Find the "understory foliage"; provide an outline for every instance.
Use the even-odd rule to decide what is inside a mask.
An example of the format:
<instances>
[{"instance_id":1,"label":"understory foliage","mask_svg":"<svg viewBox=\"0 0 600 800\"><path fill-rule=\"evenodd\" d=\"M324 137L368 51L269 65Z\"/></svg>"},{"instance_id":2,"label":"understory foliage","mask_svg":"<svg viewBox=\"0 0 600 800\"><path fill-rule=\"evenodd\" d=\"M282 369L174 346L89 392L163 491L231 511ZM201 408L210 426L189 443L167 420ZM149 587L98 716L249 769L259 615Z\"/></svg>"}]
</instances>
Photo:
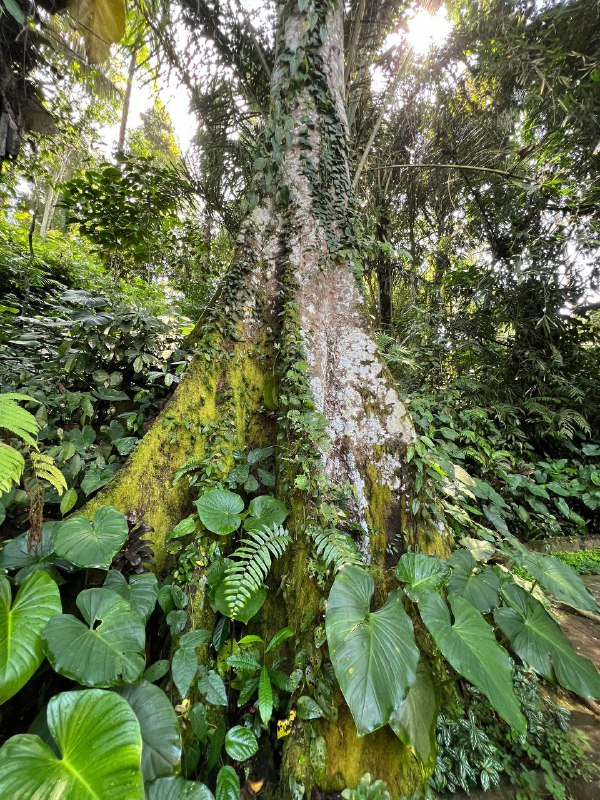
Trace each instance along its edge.
<instances>
[{"instance_id":1,"label":"understory foliage","mask_svg":"<svg viewBox=\"0 0 600 800\"><path fill-rule=\"evenodd\" d=\"M361 738L387 728L413 755L418 797L497 786L503 776L526 798L565 798L569 778L594 779L560 698L600 699L600 675L564 635L553 612L556 603L595 616L599 606L579 575L598 573L598 550L546 555L530 546L540 540L598 534L600 516L599 354L597 302L599 17L593 0L533 5L509 0L448 4L453 30L436 52L420 59L406 36L389 46L416 8L356 2L346 10L347 96L353 176L346 172L345 133L321 67L330 2L298 0L293 6L306 22L301 47L276 59L269 9L247 15L239 4L150 1L129 8L128 60L169 65L190 92L202 119L187 162L179 158L165 112L156 131L137 129L112 159L68 135L50 158L42 143L23 189L12 166L0 208L0 673L1 735L0 796L26 798L59 791L58 797L136 800L251 800L259 794L303 800L319 788L294 777L277 789L289 743L299 748L302 774L326 775L329 757L325 726L339 722L341 695ZM280 169L293 138L294 101L308 86L323 126L318 169L308 128L300 134L301 166L332 262L350 265L376 324L379 349L408 408L417 436L406 453L405 500L395 537L388 542L385 577L360 547L366 532L348 517L360 487L333 485L320 468L329 422L316 410L286 258L280 258L279 328L265 332L277 362L261 389L261 429L240 443L224 391L213 418L198 424L168 416L161 421L175 446L181 429L204 442L203 454L180 465L170 488L189 492L189 508L166 534L166 564L157 570L147 521L136 511L88 501L111 482L167 403L191 360L233 362L237 336L236 290L260 263L252 251L228 267L242 220L265 198L280 210L294 201ZM344 800L391 800L377 774L366 774L355 786L339 787ZM292 580L317 595L289 621L281 616ZM61 4L42 3L31 30L49 31ZM0 0L0 23L19 24L23 3ZM108 0L105 11L119 23L103 45L122 35L123 2ZM76 97L53 99L73 129ZM40 72L40 82L61 63L55 52ZM269 77L280 70L278 89L269 99ZM214 352L221 334L229 346Z\"/></svg>"}]
</instances>

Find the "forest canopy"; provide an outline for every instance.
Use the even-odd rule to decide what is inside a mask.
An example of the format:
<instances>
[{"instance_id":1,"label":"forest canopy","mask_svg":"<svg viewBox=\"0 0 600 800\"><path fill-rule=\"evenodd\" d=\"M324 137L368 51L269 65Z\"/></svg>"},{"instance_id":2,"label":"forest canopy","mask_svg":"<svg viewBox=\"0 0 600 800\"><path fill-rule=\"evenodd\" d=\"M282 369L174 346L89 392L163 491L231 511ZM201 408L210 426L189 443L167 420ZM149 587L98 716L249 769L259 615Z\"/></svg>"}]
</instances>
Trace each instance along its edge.
<instances>
[{"instance_id":1,"label":"forest canopy","mask_svg":"<svg viewBox=\"0 0 600 800\"><path fill-rule=\"evenodd\" d=\"M413 800L508 786L519 800L591 798L599 769L584 734L597 729L600 542L600 318L598 252L600 228L600 7L596 0L426 0L404 3L368 0L177 0L0 0L0 797L84 800L253 800Z\"/></svg>"}]
</instances>

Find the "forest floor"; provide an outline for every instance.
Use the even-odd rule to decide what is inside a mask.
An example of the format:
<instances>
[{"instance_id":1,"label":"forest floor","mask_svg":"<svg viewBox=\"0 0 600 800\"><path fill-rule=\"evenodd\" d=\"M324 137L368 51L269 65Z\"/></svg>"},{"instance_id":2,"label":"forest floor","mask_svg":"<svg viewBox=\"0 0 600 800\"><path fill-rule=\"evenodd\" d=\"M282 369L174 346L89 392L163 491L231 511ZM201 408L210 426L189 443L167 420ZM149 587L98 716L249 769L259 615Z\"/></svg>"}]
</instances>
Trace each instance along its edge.
<instances>
[{"instance_id":1,"label":"forest floor","mask_svg":"<svg viewBox=\"0 0 600 800\"><path fill-rule=\"evenodd\" d=\"M576 701L573 695L561 692L557 699L571 710L571 729L584 735L588 742L588 757L597 770L596 780L592 782L577 779L566 782L571 800L600 800L600 717L590 708L584 704ZM600 671L600 622L569 611L565 607L561 607L556 614L562 629L574 644L579 654L591 660ZM504 783L499 787L488 792L474 791L467 795L460 793L446 796L455 800L514 800L519 789ZM600 575L581 576L588 589L600 604Z\"/></svg>"}]
</instances>

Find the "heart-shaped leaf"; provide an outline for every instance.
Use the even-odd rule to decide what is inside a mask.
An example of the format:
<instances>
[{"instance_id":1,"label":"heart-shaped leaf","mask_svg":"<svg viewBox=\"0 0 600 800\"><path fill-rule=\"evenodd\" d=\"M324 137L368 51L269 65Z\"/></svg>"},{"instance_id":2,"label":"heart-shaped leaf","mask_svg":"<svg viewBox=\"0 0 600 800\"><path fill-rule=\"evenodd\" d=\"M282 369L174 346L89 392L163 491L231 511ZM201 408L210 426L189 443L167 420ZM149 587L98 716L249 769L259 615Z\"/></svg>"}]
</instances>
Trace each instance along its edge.
<instances>
[{"instance_id":1,"label":"heart-shaped leaf","mask_svg":"<svg viewBox=\"0 0 600 800\"><path fill-rule=\"evenodd\" d=\"M258 743L254 734L246 727L238 725L229 729L225 738L225 747L226 751L230 757L237 761L244 761L252 757L258 750Z\"/></svg>"},{"instance_id":2,"label":"heart-shaped leaf","mask_svg":"<svg viewBox=\"0 0 600 800\"><path fill-rule=\"evenodd\" d=\"M569 640L539 602L517 585L506 585L502 593L509 607L496 608L493 619L510 641L514 650L524 662L541 675L551 682L557 682L565 688L585 698L598 698L600 694L600 676L591 662L577 654Z\"/></svg>"},{"instance_id":3,"label":"heart-shaped leaf","mask_svg":"<svg viewBox=\"0 0 600 800\"><path fill-rule=\"evenodd\" d=\"M62 614L54 617L47 624L43 634L45 652L54 670L87 686L112 686L121 682L132 683L140 677L145 665L144 651L145 641L144 625L137 615L132 614L129 604L113 591L106 589L89 589L80 593L77 598L77 605L87 625L71 615Z\"/></svg>"},{"instance_id":4,"label":"heart-shaped leaf","mask_svg":"<svg viewBox=\"0 0 600 800\"><path fill-rule=\"evenodd\" d=\"M241 513L244 508L244 502L240 496L227 490L219 489L214 489L205 493L196 503L197 510L201 521L209 531L222 535L228 535L237 529L241 522Z\"/></svg>"},{"instance_id":5,"label":"heart-shaped leaf","mask_svg":"<svg viewBox=\"0 0 600 800\"><path fill-rule=\"evenodd\" d=\"M402 703L415 680L419 653L415 644L412 624L403 607L401 592L391 593L385 605L376 612L369 612L374 589L373 580L363 568L348 566L341 571L336 578L328 598L326 616L326 632L331 658L339 685L352 714L360 736L369 733L386 724L392 714Z\"/></svg>"},{"instance_id":6,"label":"heart-shaped leaf","mask_svg":"<svg viewBox=\"0 0 600 800\"><path fill-rule=\"evenodd\" d=\"M436 725L439 709L439 696L430 671L425 662L421 659L418 664L416 681L410 688L406 698L399 708L393 712L390 718L390 725L400 740L411 748L421 764L424 774L429 775L435 764L437 751L436 736Z\"/></svg>"},{"instance_id":7,"label":"heart-shaped leaf","mask_svg":"<svg viewBox=\"0 0 600 800\"><path fill-rule=\"evenodd\" d=\"M139 724L143 743L142 756L142 771L145 781L153 781L155 778L172 775L177 772L181 758L181 738L178 719L174 709L166 693L146 680L134 685L121 688L117 692L131 705Z\"/></svg>"},{"instance_id":8,"label":"heart-shaped leaf","mask_svg":"<svg viewBox=\"0 0 600 800\"><path fill-rule=\"evenodd\" d=\"M173 777L161 778L149 784L146 789L146 800L214 800L212 792L204 784L186 780L178 776Z\"/></svg>"},{"instance_id":9,"label":"heart-shaped leaf","mask_svg":"<svg viewBox=\"0 0 600 800\"><path fill-rule=\"evenodd\" d=\"M422 619L443 655L455 670L482 691L499 714L518 732L525 733L526 724L513 688L511 662L507 653L497 642L492 629L478 611L462 597L455 595L449 597L454 619L452 624L448 606L437 593L427 592L419 598L419 608Z\"/></svg>"},{"instance_id":10,"label":"heart-shaped leaf","mask_svg":"<svg viewBox=\"0 0 600 800\"><path fill-rule=\"evenodd\" d=\"M263 495L253 499L250 504L248 510L249 514L244 523L244 528L248 531L265 528L269 528L275 525L281 525L284 521L288 514L288 510L284 504L272 496L267 495Z\"/></svg>"},{"instance_id":11,"label":"heart-shaped leaf","mask_svg":"<svg viewBox=\"0 0 600 800\"><path fill-rule=\"evenodd\" d=\"M396 572L398 580L409 585L404 589L409 598L416 600L421 592L429 590L436 591L443 586L450 572L448 565L438 557L417 553L406 553L401 556Z\"/></svg>"},{"instance_id":12,"label":"heart-shaped leaf","mask_svg":"<svg viewBox=\"0 0 600 800\"><path fill-rule=\"evenodd\" d=\"M545 589L559 601L579 609L597 612L598 606L594 598L587 590L580 577L574 569L553 556L526 551L522 547L516 557L517 562L529 572L541 585Z\"/></svg>"},{"instance_id":13,"label":"heart-shaped leaf","mask_svg":"<svg viewBox=\"0 0 600 800\"><path fill-rule=\"evenodd\" d=\"M452 572L448 585L448 592L459 595L465 599L479 611L485 613L497 606L501 586L500 579L492 567L478 565L469 551L465 549L460 549L453 552L449 560Z\"/></svg>"},{"instance_id":14,"label":"heart-shaped leaf","mask_svg":"<svg viewBox=\"0 0 600 800\"><path fill-rule=\"evenodd\" d=\"M48 703L47 717L49 729L61 753L60 757L38 737L30 734L17 735L8 740L0 750L0 797L5 798L51 798L55 800L97 800L104 797L113 800L144 800L144 790L140 766L142 743L139 726L133 711L125 700L113 693L99 690L86 690L55 695Z\"/></svg>"},{"instance_id":15,"label":"heart-shaped leaf","mask_svg":"<svg viewBox=\"0 0 600 800\"><path fill-rule=\"evenodd\" d=\"M61 613L61 602L58 587L52 578L44 572L35 572L25 578L11 607L11 587L9 582L4 576L0 576L0 705L22 688L37 669L43 659L43 647L41 635L47 623L52 617Z\"/></svg>"},{"instance_id":16,"label":"heart-shaped leaf","mask_svg":"<svg viewBox=\"0 0 600 800\"><path fill-rule=\"evenodd\" d=\"M108 569L113 558L125 542L128 534L128 526L125 516L112 506L103 506L97 510L91 523L85 517L77 515L58 523L53 530L54 547L57 554L79 567Z\"/></svg>"},{"instance_id":17,"label":"heart-shaped leaf","mask_svg":"<svg viewBox=\"0 0 600 800\"><path fill-rule=\"evenodd\" d=\"M104 588L115 591L128 602L134 612L146 623L155 606L158 594L158 584L156 576L152 573L132 574L128 582L121 573L115 570L109 570L104 582Z\"/></svg>"}]
</instances>

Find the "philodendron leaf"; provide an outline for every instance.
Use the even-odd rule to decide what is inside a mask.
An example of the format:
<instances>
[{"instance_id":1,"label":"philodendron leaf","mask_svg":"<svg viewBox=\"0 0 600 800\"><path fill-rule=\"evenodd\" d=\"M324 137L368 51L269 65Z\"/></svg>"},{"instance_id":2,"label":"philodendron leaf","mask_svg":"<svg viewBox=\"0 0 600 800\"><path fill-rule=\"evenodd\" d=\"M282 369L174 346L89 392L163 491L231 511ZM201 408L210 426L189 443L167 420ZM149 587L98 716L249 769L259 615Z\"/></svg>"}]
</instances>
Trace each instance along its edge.
<instances>
[{"instance_id":1,"label":"philodendron leaf","mask_svg":"<svg viewBox=\"0 0 600 800\"><path fill-rule=\"evenodd\" d=\"M262 495L253 499L250 504L248 511L249 515L244 522L244 528L248 531L266 528L270 528L275 525L281 525L284 521L288 514L288 510L282 502L271 496L267 495Z\"/></svg>"},{"instance_id":2,"label":"philodendron leaf","mask_svg":"<svg viewBox=\"0 0 600 800\"><path fill-rule=\"evenodd\" d=\"M229 535L238 528L241 522L241 513L244 508L244 502L238 494L222 489L214 489L204 493L196 503L197 510L201 521L209 531L222 535Z\"/></svg>"},{"instance_id":3,"label":"philodendron leaf","mask_svg":"<svg viewBox=\"0 0 600 800\"><path fill-rule=\"evenodd\" d=\"M515 559L519 565L525 568L541 585L545 589L559 601L576 608L594 612L598 612L598 605L583 583L580 577L573 568L554 557L540 553L528 552L523 549L518 552Z\"/></svg>"},{"instance_id":4,"label":"philodendron leaf","mask_svg":"<svg viewBox=\"0 0 600 800\"><path fill-rule=\"evenodd\" d=\"M103 506L97 510L91 523L85 517L77 515L56 524L53 530L54 549L59 556L82 568L93 568L108 569L113 558L123 545L128 535L128 527L126 517L113 506Z\"/></svg>"},{"instance_id":5,"label":"philodendron leaf","mask_svg":"<svg viewBox=\"0 0 600 800\"><path fill-rule=\"evenodd\" d=\"M433 637L442 654L455 670L483 692L497 712L518 732L525 733L526 723L513 689L511 662L509 656L496 640L492 629L478 611L462 597L455 595L448 597L455 620L452 624L447 605L438 593L426 592L419 598L419 610L424 623Z\"/></svg>"},{"instance_id":6,"label":"philodendron leaf","mask_svg":"<svg viewBox=\"0 0 600 800\"><path fill-rule=\"evenodd\" d=\"M131 683L141 677L145 664L144 650L145 644L145 627L139 617L131 612L130 605L112 590L96 588L82 591L77 598L77 606L86 622L82 622L73 616L61 614L52 618L47 624L43 634L45 652L55 671L77 681L83 685L109 687L122 682Z\"/></svg>"},{"instance_id":7,"label":"philodendron leaf","mask_svg":"<svg viewBox=\"0 0 600 800\"><path fill-rule=\"evenodd\" d=\"M156 778L171 775L177 772L181 758L181 738L178 719L174 709L166 693L146 680L131 686L120 688L118 692L131 706L138 720L143 743L142 756L142 771L145 782L152 781Z\"/></svg>"},{"instance_id":8,"label":"philodendron leaf","mask_svg":"<svg viewBox=\"0 0 600 800\"><path fill-rule=\"evenodd\" d=\"M252 757L258 750L258 743L253 732L246 727L238 725L229 729L225 738L225 747L226 751L230 757L237 761L244 761Z\"/></svg>"},{"instance_id":9,"label":"philodendron leaf","mask_svg":"<svg viewBox=\"0 0 600 800\"><path fill-rule=\"evenodd\" d=\"M30 550L28 546L28 533L26 532L6 542L0 552L0 569L5 569L10 571L17 570L16 579L17 583L21 583L27 575L38 570L44 570L48 572L54 577L58 577L58 572L54 566L56 559L52 537L52 530L55 523L45 523L42 528L41 539Z\"/></svg>"},{"instance_id":10,"label":"philodendron leaf","mask_svg":"<svg viewBox=\"0 0 600 800\"><path fill-rule=\"evenodd\" d=\"M47 717L49 730L61 753L60 757L36 735L20 734L9 739L0 750L0 798L51 798L55 800L97 800L104 797L113 800L144 800L143 780L140 766L142 743L138 722L132 709L125 700L113 693L100 690L84 690L56 695L48 703Z\"/></svg>"},{"instance_id":11,"label":"philodendron leaf","mask_svg":"<svg viewBox=\"0 0 600 800\"><path fill-rule=\"evenodd\" d=\"M214 800L213 794L207 786L201 783L186 780L178 776L157 779L146 786L146 800Z\"/></svg>"},{"instance_id":12,"label":"philodendron leaf","mask_svg":"<svg viewBox=\"0 0 600 800\"><path fill-rule=\"evenodd\" d=\"M410 599L416 600L421 593L428 590L436 591L443 586L450 572L449 568L445 561L433 556L417 553L405 553L401 557L396 569L396 575L399 581L407 584L405 591Z\"/></svg>"},{"instance_id":13,"label":"philodendron leaf","mask_svg":"<svg viewBox=\"0 0 600 800\"><path fill-rule=\"evenodd\" d=\"M592 662L578 655L569 640L539 602L527 592L517 585L506 585L503 590L503 595L508 606L496 609L494 615L495 622L510 641L513 649L525 663L549 681L558 683L565 688L585 698L597 699L600 695L600 677Z\"/></svg>"},{"instance_id":14,"label":"philodendron leaf","mask_svg":"<svg viewBox=\"0 0 600 800\"><path fill-rule=\"evenodd\" d=\"M240 783L238 775L231 766L226 766L221 768L217 776L216 789L216 800L239 800L240 796Z\"/></svg>"},{"instance_id":15,"label":"philodendron leaf","mask_svg":"<svg viewBox=\"0 0 600 800\"><path fill-rule=\"evenodd\" d=\"M394 711L401 705L415 679L419 653L415 644L412 624L403 607L401 592L391 593L385 605L375 613L369 611L374 589L373 580L363 568L348 566L338 574L329 595L326 616L326 632L331 659L339 685L361 736L385 725Z\"/></svg>"},{"instance_id":16,"label":"philodendron leaf","mask_svg":"<svg viewBox=\"0 0 600 800\"><path fill-rule=\"evenodd\" d=\"M105 588L115 591L128 602L134 612L146 623L155 606L158 594L158 582L156 576L152 573L132 574L128 582L123 575L116 570L110 570L107 575L103 584Z\"/></svg>"},{"instance_id":17,"label":"philodendron leaf","mask_svg":"<svg viewBox=\"0 0 600 800\"><path fill-rule=\"evenodd\" d=\"M479 612L486 613L497 606L501 585L500 579L492 567L479 565L468 550L460 549L453 552L449 560L452 572L448 585L448 593L459 595L473 605Z\"/></svg>"},{"instance_id":18,"label":"philodendron leaf","mask_svg":"<svg viewBox=\"0 0 600 800\"><path fill-rule=\"evenodd\" d=\"M421 764L424 774L429 775L435 765L437 752L436 737L436 725L439 709L439 695L430 670L426 663L421 659L418 664L416 681L410 688L406 698L399 708L394 711L390 718L390 726L401 741L412 749Z\"/></svg>"},{"instance_id":19,"label":"philodendron leaf","mask_svg":"<svg viewBox=\"0 0 600 800\"><path fill-rule=\"evenodd\" d=\"M38 668L43 658L42 632L50 618L61 613L61 602L58 587L52 578L44 572L34 572L25 578L11 607L12 592L10 583L4 576L0 576L0 705L21 689Z\"/></svg>"}]
</instances>

